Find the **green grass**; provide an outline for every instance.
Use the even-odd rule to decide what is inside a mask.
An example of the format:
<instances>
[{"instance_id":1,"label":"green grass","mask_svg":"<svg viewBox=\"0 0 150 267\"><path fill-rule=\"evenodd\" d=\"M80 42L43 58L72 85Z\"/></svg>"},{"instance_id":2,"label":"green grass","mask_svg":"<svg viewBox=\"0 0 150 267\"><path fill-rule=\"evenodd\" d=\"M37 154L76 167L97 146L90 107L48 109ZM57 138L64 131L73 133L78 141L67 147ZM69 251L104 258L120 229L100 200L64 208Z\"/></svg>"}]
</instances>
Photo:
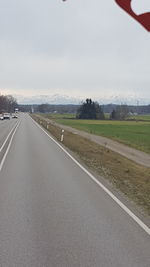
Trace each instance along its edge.
<instances>
[{"instance_id":1,"label":"green grass","mask_svg":"<svg viewBox=\"0 0 150 267\"><path fill-rule=\"evenodd\" d=\"M66 125L70 126L77 129L85 131L90 133L107 137L125 144L148 153L150 153L150 123L148 122L124 121L107 121L109 120L103 121L87 120L65 119L58 119L57 122Z\"/></svg>"},{"instance_id":2,"label":"green grass","mask_svg":"<svg viewBox=\"0 0 150 267\"><path fill-rule=\"evenodd\" d=\"M72 114L66 113L62 114L56 113L40 114L42 113L39 114L42 115L42 116L53 120L64 119L74 119L76 116L76 114Z\"/></svg>"},{"instance_id":3,"label":"green grass","mask_svg":"<svg viewBox=\"0 0 150 267\"><path fill-rule=\"evenodd\" d=\"M150 115L132 115L134 116L130 116L129 119L137 120L146 121L150 121Z\"/></svg>"},{"instance_id":4,"label":"green grass","mask_svg":"<svg viewBox=\"0 0 150 267\"><path fill-rule=\"evenodd\" d=\"M44 114L43 116L50 119L54 120L59 123L62 124L81 130L94 134L102 136L107 137L120 142L127 145L145 152L150 153L150 115L136 115L129 118L134 120L132 121L114 121L106 120L102 121L96 120L79 120L75 119L75 114L59 114L55 113L57 114Z\"/></svg>"},{"instance_id":5,"label":"green grass","mask_svg":"<svg viewBox=\"0 0 150 267\"><path fill-rule=\"evenodd\" d=\"M58 119L74 119L76 118L76 114L70 114L66 113L62 114L56 113L51 113L47 114L42 114L43 116L48 118L51 119L57 120ZM132 115L134 116L129 116L127 120L143 121L150 121L150 115ZM105 119L108 120L109 120L110 115L109 113L105 113Z\"/></svg>"}]
</instances>

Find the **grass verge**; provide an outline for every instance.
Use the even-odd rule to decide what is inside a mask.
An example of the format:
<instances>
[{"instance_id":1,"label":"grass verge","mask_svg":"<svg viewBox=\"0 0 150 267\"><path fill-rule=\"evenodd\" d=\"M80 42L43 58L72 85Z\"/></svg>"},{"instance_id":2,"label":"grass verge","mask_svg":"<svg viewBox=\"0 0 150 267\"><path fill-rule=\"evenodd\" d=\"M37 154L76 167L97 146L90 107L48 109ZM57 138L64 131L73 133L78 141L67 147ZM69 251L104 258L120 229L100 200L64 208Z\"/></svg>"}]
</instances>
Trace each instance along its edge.
<instances>
[{"instance_id":1,"label":"grass verge","mask_svg":"<svg viewBox=\"0 0 150 267\"><path fill-rule=\"evenodd\" d=\"M87 139L80 136L67 131L65 131L64 139L63 144L78 155L83 162L93 171L102 176L108 179L111 183L139 206L150 216L150 169L139 165L106 148L103 147ZM48 125L48 131L60 142L61 129L53 123ZM42 119L35 115L31 115L33 119L47 129L47 122L45 118Z\"/></svg>"},{"instance_id":2,"label":"grass verge","mask_svg":"<svg viewBox=\"0 0 150 267\"><path fill-rule=\"evenodd\" d=\"M125 121L103 120L79 120L75 119L75 114L42 114L42 116L55 121L61 124L84 131L89 133L106 137L124 144L142 151L148 153L150 153L150 120L147 119L150 117L149 115L138 116L139 120L130 118L130 120Z\"/></svg>"},{"instance_id":3,"label":"grass verge","mask_svg":"<svg viewBox=\"0 0 150 267\"><path fill-rule=\"evenodd\" d=\"M57 122L77 129L91 133L97 135L103 136L119 142L125 144L129 146L145 152L150 154L150 122L146 122L126 121L110 121L106 120L104 121L86 120L58 119Z\"/></svg>"}]
</instances>

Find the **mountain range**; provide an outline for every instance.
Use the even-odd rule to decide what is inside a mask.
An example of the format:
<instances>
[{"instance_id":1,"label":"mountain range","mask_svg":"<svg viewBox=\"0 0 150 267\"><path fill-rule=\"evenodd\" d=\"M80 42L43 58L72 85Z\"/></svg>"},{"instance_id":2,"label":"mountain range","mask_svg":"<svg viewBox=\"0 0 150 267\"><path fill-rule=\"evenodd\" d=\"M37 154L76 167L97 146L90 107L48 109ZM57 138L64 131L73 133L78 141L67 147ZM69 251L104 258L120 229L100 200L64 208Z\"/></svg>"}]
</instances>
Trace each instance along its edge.
<instances>
[{"instance_id":1,"label":"mountain range","mask_svg":"<svg viewBox=\"0 0 150 267\"><path fill-rule=\"evenodd\" d=\"M96 101L102 105L102 104L106 104L110 103L119 104L138 105L149 105L150 103L150 99L143 98L139 98L134 95L130 95L126 97L123 97L119 95L112 95L108 97L92 97L92 93L90 97L88 96L82 96L74 97L66 95L56 94L52 95L40 95L26 96L18 95L14 96L16 97L19 104L42 104L46 103L51 104L63 104L61 105L71 104L78 105L82 103L87 98L92 98L93 101Z\"/></svg>"}]
</instances>

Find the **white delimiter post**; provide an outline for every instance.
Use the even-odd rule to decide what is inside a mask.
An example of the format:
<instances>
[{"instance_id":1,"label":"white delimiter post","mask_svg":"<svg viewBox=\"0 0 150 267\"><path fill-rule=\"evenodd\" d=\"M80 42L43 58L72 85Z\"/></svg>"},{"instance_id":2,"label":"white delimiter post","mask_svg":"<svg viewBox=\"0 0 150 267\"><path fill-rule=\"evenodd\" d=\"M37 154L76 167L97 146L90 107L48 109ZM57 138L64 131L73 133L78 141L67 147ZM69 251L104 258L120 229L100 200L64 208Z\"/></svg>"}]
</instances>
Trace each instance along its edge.
<instances>
[{"instance_id":1,"label":"white delimiter post","mask_svg":"<svg viewBox=\"0 0 150 267\"><path fill-rule=\"evenodd\" d=\"M63 142L64 136L64 130L62 128L61 135L61 142Z\"/></svg>"}]
</instances>

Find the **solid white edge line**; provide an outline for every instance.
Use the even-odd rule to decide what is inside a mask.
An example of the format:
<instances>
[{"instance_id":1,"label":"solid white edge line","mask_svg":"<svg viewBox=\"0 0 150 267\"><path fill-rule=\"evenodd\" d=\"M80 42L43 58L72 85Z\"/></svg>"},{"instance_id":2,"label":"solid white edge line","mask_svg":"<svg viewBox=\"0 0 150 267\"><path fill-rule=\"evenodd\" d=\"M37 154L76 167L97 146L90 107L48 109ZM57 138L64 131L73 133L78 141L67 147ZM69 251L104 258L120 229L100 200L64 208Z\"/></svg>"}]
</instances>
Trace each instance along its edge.
<instances>
[{"instance_id":1,"label":"solid white edge line","mask_svg":"<svg viewBox=\"0 0 150 267\"><path fill-rule=\"evenodd\" d=\"M14 136L20 124L20 123L19 121L17 125L16 123L16 127L13 133L7 148L5 153L0 163L0 173L2 169L7 156L11 146Z\"/></svg>"},{"instance_id":2,"label":"solid white edge line","mask_svg":"<svg viewBox=\"0 0 150 267\"><path fill-rule=\"evenodd\" d=\"M15 125L11 130L7 136L5 140L0 149L0 153L2 151L9 137L15 128L17 124L17 122Z\"/></svg>"},{"instance_id":3,"label":"solid white edge line","mask_svg":"<svg viewBox=\"0 0 150 267\"><path fill-rule=\"evenodd\" d=\"M72 156L52 137L34 120L30 117L32 120L45 134L56 144L74 161L91 179L107 193L122 209L138 224L146 233L150 235L150 228L144 223L126 206L110 191L100 182L87 170Z\"/></svg>"}]
</instances>

